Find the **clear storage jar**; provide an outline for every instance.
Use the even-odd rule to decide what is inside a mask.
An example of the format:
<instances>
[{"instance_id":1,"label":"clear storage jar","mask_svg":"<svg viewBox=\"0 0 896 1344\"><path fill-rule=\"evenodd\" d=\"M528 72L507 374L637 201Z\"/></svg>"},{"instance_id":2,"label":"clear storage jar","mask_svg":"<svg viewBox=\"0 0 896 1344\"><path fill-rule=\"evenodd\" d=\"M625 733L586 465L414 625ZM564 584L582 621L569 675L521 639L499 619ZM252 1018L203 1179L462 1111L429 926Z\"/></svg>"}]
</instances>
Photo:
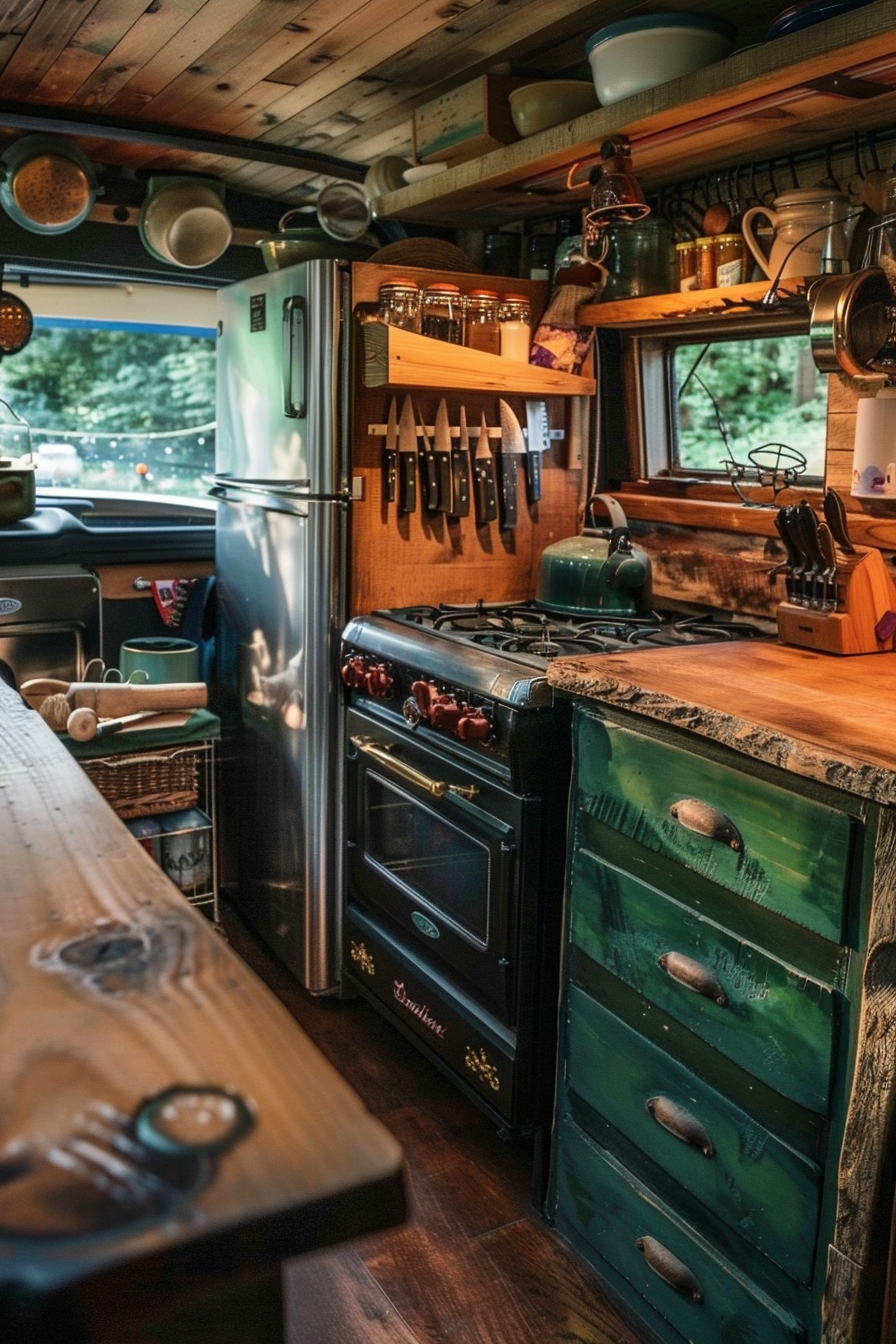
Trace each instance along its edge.
<instances>
[{"instance_id":1,"label":"clear storage jar","mask_svg":"<svg viewBox=\"0 0 896 1344\"><path fill-rule=\"evenodd\" d=\"M424 336L459 345L463 344L463 300L459 286L447 283L433 283L424 290L422 298L421 331Z\"/></svg>"},{"instance_id":2,"label":"clear storage jar","mask_svg":"<svg viewBox=\"0 0 896 1344\"><path fill-rule=\"evenodd\" d=\"M498 354L500 350L500 336L498 316L498 293L487 290L472 290L467 295L465 311L464 343L467 347L492 354Z\"/></svg>"},{"instance_id":3,"label":"clear storage jar","mask_svg":"<svg viewBox=\"0 0 896 1344\"><path fill-rule=\"evenodd\" d=\"M378 316L380 321L413 332L420 332L420 289L416 282L404 279L396 278L381 285L379 289L379 301Z\"/></svg>"},{"instance_id":4,"label":"clear storage jar","mask_svg":"<svg viewBox=\"0 0 896 1344\"><path fill-rule=\"evenodd\" d=\"M525 295L507 294L500 299L499 311L500 353L503 357L522 362L529 362L531 342L531 311L529 298Z\"/></svg>"}]
</instances>

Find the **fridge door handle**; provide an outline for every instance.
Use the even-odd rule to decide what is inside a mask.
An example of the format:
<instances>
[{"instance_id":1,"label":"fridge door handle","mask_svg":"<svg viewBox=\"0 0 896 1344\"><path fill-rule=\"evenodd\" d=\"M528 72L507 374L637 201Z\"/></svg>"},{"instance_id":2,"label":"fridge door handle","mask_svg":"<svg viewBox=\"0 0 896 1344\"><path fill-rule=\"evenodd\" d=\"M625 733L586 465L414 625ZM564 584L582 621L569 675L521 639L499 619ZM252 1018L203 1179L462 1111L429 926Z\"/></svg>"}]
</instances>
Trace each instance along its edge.
<instances>
[{"instance_id":1,"label":"fridge door handle","mask_svg":"<svg viewBox=\"0 0 896 1344\"><path fill-rule=\"evenodd\" d=\"M216 474L212 480L215 490L231 488L244 493L269 494L285 495L306 500L310 495L310 481L302 479L298 480L251 480L247 478L235 478Z\"/></svg>"},{"instance_id":2,"label":"fridge door handle","mask_svg":"<svg viewBox=\"0 0 896 1344\"><path fill-rule=\"evenodd\" d=\"M304 418L306 414L307 328L305 317L305 300L303 296L289 295L283 302L283 361L282 378L284 415L294 418Z\"/></svg>"}]
</instances>

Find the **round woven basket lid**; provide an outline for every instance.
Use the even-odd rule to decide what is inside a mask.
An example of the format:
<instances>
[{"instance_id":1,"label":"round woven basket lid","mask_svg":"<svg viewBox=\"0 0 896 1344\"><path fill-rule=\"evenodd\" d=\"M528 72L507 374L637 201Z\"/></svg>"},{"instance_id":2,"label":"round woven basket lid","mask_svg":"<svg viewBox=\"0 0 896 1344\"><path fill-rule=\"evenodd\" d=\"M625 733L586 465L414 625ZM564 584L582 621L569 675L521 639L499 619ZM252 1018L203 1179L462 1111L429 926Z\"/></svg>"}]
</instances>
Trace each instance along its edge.
<instances>
[{"instance_id":1,"label":"round woven basket lid","mask_svg":"<svg viewBox=\"0 0 896 1344\"><path fill-rule=\"evenodd\" d=\"M414 237L390 243L370 256L369 262L386 265L400 265L473 274L477 272L477 268L469 256L459 247L439 239Z\"/></svg>"}]
</instances>

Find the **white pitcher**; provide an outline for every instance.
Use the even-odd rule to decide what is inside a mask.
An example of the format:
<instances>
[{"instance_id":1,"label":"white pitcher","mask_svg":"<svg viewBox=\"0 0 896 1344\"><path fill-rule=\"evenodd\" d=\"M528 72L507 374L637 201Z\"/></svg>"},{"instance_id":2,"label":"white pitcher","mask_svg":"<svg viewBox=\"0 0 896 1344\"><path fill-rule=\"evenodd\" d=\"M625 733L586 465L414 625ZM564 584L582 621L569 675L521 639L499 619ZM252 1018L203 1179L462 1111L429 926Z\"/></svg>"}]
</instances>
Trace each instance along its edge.
<instances>
[{"instance_id":1,"label":"white pitcher","mask_svg":"<svg viewBox=\"0 0 896 1344\"><path fill-rule=\"evenodd\" d=\"M743 234L749 248L763 272L772 279L797 276L816 275L824 271L847 272L849 243L843 217L850 215L850 202L846 196L832 189L822 187L795 189L775 198L773 207L757 206L745 211L742 223ZM768 218L774 229L774 237L769 258L765 256L753 232L752 221L759 216Z\"/></svg>"}]
</instances>

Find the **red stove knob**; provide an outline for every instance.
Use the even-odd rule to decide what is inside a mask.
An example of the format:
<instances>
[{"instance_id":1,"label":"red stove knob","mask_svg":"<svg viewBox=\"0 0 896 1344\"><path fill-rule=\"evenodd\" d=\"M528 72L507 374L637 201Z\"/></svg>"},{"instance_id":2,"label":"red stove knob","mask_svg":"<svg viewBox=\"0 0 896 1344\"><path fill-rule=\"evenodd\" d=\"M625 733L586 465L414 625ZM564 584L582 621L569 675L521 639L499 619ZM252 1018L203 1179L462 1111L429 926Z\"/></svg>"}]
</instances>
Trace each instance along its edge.
<instances>
[{"instance_id":1,"label":"red stove knob","mask_svg":"<svg viewBox=\"0 0 896 1344\"><path fill-rule=\"evenodd\" d=\"M483 740L489 737L491 730L491 722L481 709L471 707L464 705L456 726L457 735L463 740Z\"/></svg>"},{"instance_id":2,"label":"red stove knob","mask_svg":"<svg viewBox=\"0 0 896 1344\"><path fill-rule=\"evenodd\" d=\"M420 680L411 683L411 693L419 711L422 717L429 719L431 706L434 697L437 693L436 688L433 684Z\"/></svg>"},{"instance_id":3,"label":"red stove knob","mask_svg":"<svg viewBox=\"0 0 896 1344\"><path fill-rule=\"evenodd\" d=\"M453 696L446 694L435 695L430 702L430 719L433 726L449 730L453 730L457 728L462 712L461 708Z\"/></svg>"},{"instance_id":4,"label":"red stove knob","mask_svg":"<svg viewBox=\"0 0 896 1344\"><path fill-rule=\"evenodd\" d=\"M348 658L342 663L341 674L343 682L352 689L364 689L366 685L367 667L364 659L357 655Z\"/></svg>"},{"instance_id":5,"label":"red stove knob","mask_svg":"<svg viewBox=\"0 0 896 1344\"><path fill-rule=\"evenodd\" d=\"M387 698L391 696L394 684L394 679L388 672L384 663L380 662L368 668L365 677L366 688L371 696L378 698Z\"/></svg>"}]
</instances>

